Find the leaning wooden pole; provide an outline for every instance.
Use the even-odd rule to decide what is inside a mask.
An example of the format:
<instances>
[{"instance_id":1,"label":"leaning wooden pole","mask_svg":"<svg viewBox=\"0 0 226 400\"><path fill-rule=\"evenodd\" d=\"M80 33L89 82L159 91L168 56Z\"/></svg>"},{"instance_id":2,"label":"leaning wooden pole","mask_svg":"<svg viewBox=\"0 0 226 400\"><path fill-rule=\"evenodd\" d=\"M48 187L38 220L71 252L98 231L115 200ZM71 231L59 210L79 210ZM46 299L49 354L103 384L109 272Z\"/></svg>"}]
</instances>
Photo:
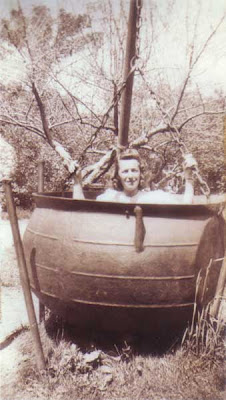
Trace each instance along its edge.
<instances>
[{"instance_id":1,"label":"leaning wooden pole","mask_svg":"<svg viewBox=\"0 0 226 400\"><path fill-rule=\"evenodd\" d=\"M45 360L38 328L34 307L33 301L30 289L29 280L23 246L20 234L16 212L15 204L13 198L11 183L8 179L3 182L6 200L6 203L10 221L16 253L20 276L21 283L25 300L28 317L31 331L34 342L37 360L37 365L40 370L45 368Z\"/></svg>"},{"instance_id":2,"label":"leaning wooden pole","mask_svg":"<svg viewBox=\"0 0 226 400\"><path fill-rule=\"evenodd\" d=\"M134 75L134 71L131 72L131 61L135 58L136 54L136 43L137 23L137 19L138 7L141 7L141 0L130 0L130 10L129 14L128 27L127 40L125 61L124 72L124 82L126 82L126 86L123 92L122 96L122 100L120 118L120 123L118 139L118 146L119 150L124 148L128 146L128 139L130 118L132 101L132 95Z\"/></svg>"}]
</instances>

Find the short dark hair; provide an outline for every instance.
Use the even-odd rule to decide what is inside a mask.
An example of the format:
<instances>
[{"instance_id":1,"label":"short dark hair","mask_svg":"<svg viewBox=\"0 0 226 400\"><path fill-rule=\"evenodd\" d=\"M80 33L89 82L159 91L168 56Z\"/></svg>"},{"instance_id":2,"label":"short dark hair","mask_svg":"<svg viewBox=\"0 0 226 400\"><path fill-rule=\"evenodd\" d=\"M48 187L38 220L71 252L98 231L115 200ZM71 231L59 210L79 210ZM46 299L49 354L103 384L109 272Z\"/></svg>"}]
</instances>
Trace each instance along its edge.
<instances>
[{"instance_id":1,"label":"short dark hair","mask_svg":"<svg viewBox=\"0 0 226 400\"><path fill-rule=\"evenodd\" d=\"M119 177L119 161L124 160L129 160L134 159L138 161L140 169L140 173L141 173L138 189L142 189L144 185L143 166L142 167L140 156L137 150L128 148L129 149L124 150L120 153L116 159L115 164L115 168L112 179L113 188L120 191L123 191L123 187L121 181Z\"/></svg>"},{"instance_id":2,"label":"short dark hair","mask_svg":"<svg viewBox=\"0 0 226 400\"><path fill-rule=\"evenodd\" d=\"M123 160L131 159L135 159L140 163L141 159L140 161L140 156L137 150L136 149L132 149L128 148L128 149L122 151L118 156L118 161Z\"/></svg>"}]
</instances>

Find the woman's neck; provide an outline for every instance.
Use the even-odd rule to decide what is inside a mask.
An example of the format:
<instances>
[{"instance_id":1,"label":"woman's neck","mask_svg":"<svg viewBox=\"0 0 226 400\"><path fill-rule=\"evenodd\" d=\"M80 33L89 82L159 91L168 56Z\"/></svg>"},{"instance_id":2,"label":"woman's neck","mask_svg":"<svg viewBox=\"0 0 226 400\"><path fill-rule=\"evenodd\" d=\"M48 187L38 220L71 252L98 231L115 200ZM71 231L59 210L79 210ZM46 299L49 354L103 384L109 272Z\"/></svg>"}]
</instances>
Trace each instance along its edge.
<instances>
[{"instance_id":1,"label":"woman's neck","mask_svg":"<svg viewBox=\"0 0 226 400\"><path fill-rule=\"evenodd\" d=\"M125 191L124 189L124 193L126 196L131 198L136 196L138 194L139 190L137 189L133 190L135 191Z\"/></svg>"}]
</instances>

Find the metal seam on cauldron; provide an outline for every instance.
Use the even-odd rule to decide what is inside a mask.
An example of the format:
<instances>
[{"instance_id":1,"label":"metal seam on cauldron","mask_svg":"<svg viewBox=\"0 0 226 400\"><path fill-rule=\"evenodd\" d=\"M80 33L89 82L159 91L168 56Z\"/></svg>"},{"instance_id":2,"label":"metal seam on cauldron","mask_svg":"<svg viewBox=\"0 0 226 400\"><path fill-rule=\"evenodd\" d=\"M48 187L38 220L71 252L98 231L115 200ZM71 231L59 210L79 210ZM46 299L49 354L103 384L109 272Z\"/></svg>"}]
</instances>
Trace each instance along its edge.
<instances>
[{"instance_id":1,"label":"metal seam on cauldron","mask_svg":"<svg viewBox=\"0 0 226 400\"><path fill-rule=\"evenodd\" d=\"M67 298L67 302L69 300L76 303L91 305L102 306L107 307L128 308L177 308L190 307L194 306L194 303L186 303L176 304L178 303L170 304L150 304L152 305L142 304L137 305L125 304L110 303L98 302L88 301L77 299ZM64 299L51 293L41 290L40 293L57 299L60 300L64 301ZM31 286L34 291L35 291L35 289L32 284Z\"/></svg>"},{"instance_id":2,"label":"metal seam on cauldron","mask_svg":"<svg viewBox=\"0 0 226 400\"><path fill-rule=\"evenodd\" d=\"M38 266L39 268L48 270L58 273L56 272L60 272L56 269L54 269L49 267L42 264L37 263L35 264L37 268Z\"/></svg>"},{"instance_id":3,"label":"metal seam on cauldron","mask_svg":"<svg viewBox=\"0 0 226 400\"><path fill-rule=\"evenodd\" d=\"M157 304L153 304L149 305L145 304L133 305L126 304L108 303L94 302L77 299L71 299L71 301L83 304L87 304L100 306L126 308L174 308L189 307L194 306L194 305L193 301L192 303L170 304L162 304L164 305Z\"/></svg>"},{"instance_id":4,"label":"metal seam on cauldron","mask_svg":"<svg viewBox=\"0 0 226 400\"><path fill-rule=\"evenodd\" d=\"M121 275L123 276L117 275L112 275L96 274L83 272L77 271L66 271L67 273L68 274L85 276L90 277L98 278L117 279L139 280L181 280L192 279L196 276L194 275L182 276L162 277L150 277L144 276L146 277L133 276L129 276ZM52 271L57 273L60 272L56 269L54 269L47 267L47 266L36 263L36 266L40 268Z\"/></svg>"},{"instance_id":5,"label":"metal seam on cauldron","mask_svg":"<svg viewBox=\"0 0 226 400\"><path fill-rule=\"evenodd\" d=\"M122 246L130 246L134 247L134 243L113 242L106 242L87 240L82 240L73 238L72 240L78 243L84 243L98 245L103 245ZM185 247L198 246L199 243L188 243L184 242L186 243L162 243L146 244L145 243L144 248L149 247ZM54 236L49 235L36 231L32 230L31 228L27 228L27 232L28 231L33 234L54 240L59 240L59 238Z\"/></svg>"},{"instance_id":6,"label":"metal seam on cauldron","mask_svg":"<svg viewBox=\"0 0 226 400\"><path fill-rule=\"evenodd\" d=\"M32 230L31 228L27 228L27 232L28 231L33 234L44 237L50 239L55 240L59 240L59 238L54 236L45 234L37 231Z\"/></svg>"},{"instance_id":7,"label":"metal seam on cauldron","mask_svg":"<svg viewBox=\"0 0 226 400\"><path fill-rule=\"evenodd\" d=\"M82 240L73 238L72 240L79 243L84 243L102 245L122 246L130 246L134 247L134 243L113 242L101 242L89 240ZM199 243L198 242L196 243L162 243L146 244L145 243L144 248L149 247L181 247L194 246L198 246Z\"/></svg>"}]
</instances>

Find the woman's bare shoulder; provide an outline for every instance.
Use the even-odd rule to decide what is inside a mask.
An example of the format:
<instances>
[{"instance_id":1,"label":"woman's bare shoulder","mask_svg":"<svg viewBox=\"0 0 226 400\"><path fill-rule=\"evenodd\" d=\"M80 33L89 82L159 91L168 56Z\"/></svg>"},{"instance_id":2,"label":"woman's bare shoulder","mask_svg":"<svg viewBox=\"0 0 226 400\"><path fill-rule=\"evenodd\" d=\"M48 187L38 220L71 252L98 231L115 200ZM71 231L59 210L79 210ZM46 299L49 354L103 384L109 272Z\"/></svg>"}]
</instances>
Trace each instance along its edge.
<instances>
[{"instance_id":1,"label":"woman's bare shoulder","mask_svg":"<svg viewBox=\"0 0 226 400\"><path fill-rule=\"evenodd\" d=\"M116 196L117 198L118 191L115 190L111 188L109 188L105 190L101 195L97 196L96 200L99 201L116 201Z\"/></svg>"},{"instance_id":2,"label":"woman's bare shoulder","mask_svg":"<svg viewBox=\"0 0 226 400\"><path fill-rule=\"evenodd\" d=\"M139 200L142 203L146 203L165 204L178 204L179 202L177 198L174 194L166 192L162 190L156 190L154 191L143 191L140 193Z\"/></svg>"}]
</instances>

